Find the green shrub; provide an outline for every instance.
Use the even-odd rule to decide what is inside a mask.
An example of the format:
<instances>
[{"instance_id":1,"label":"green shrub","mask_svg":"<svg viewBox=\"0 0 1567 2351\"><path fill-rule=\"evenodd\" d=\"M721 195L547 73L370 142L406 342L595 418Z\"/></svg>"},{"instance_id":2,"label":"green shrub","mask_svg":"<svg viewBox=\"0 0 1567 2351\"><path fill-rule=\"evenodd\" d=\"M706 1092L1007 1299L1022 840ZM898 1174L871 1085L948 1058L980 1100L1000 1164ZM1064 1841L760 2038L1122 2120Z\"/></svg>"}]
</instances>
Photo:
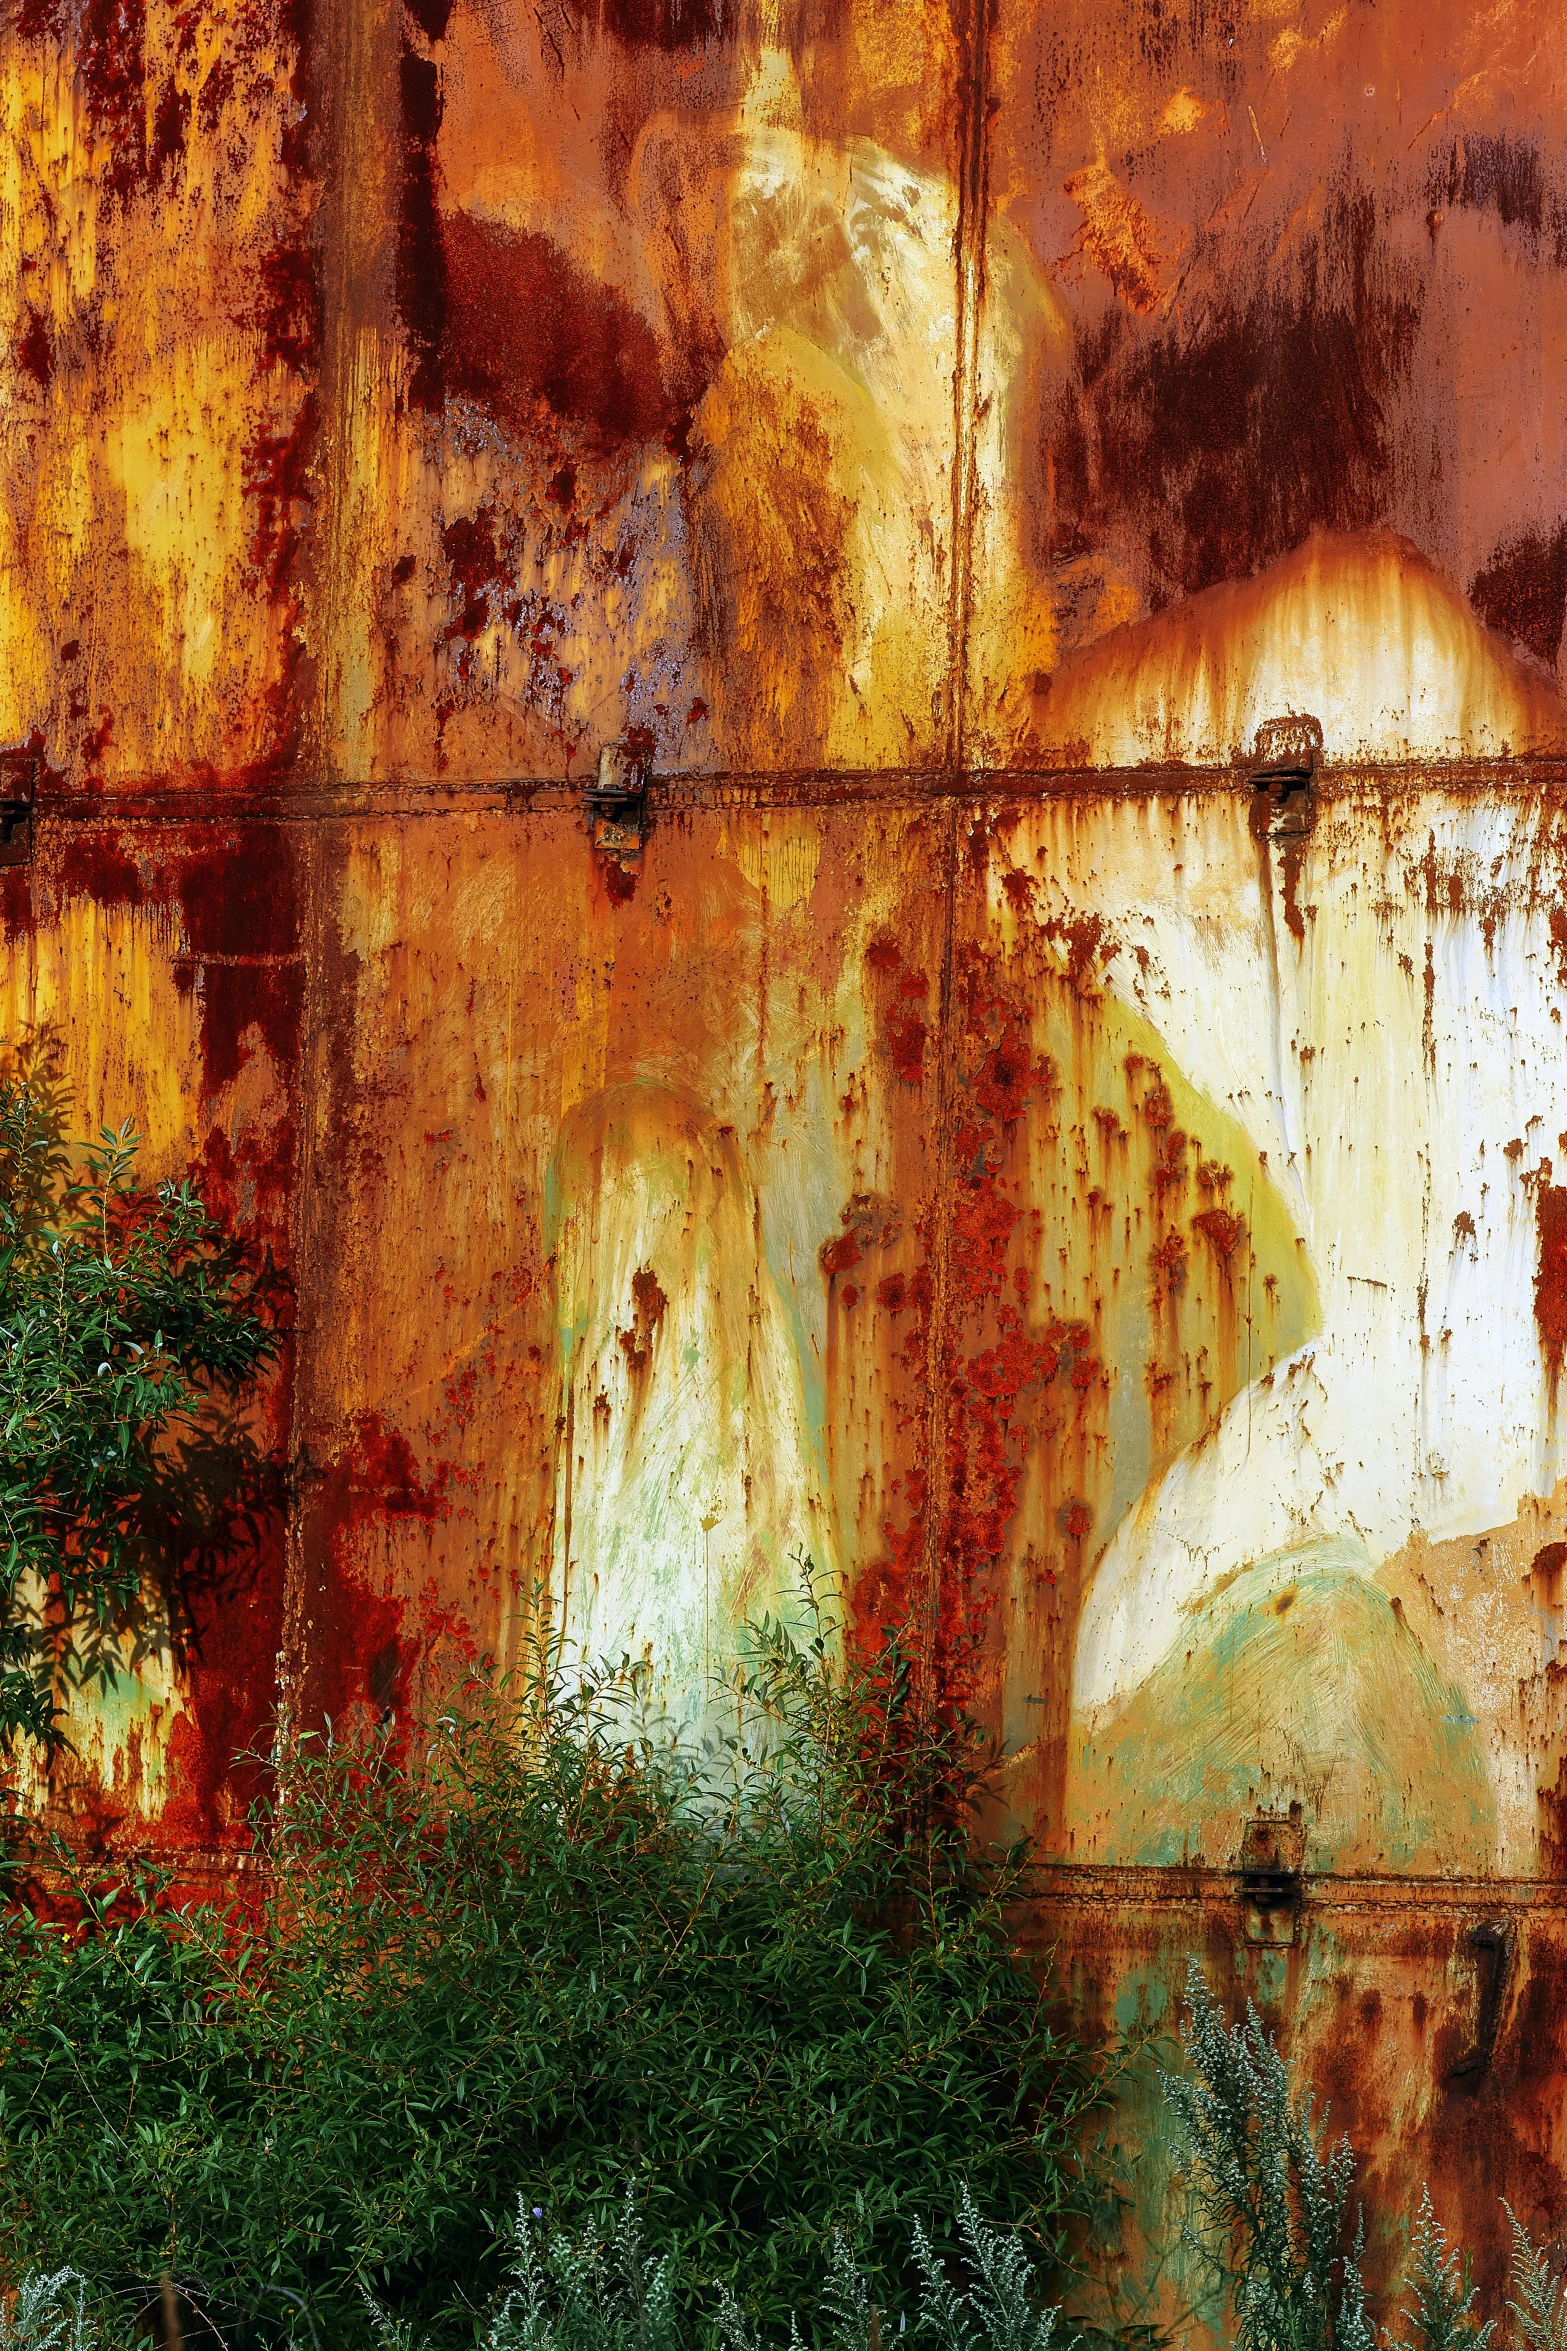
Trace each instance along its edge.
<instances>
[{"instance_id":1,"label":"green shrub","mask_svg":"<svg viewBox=\"0 0 1567 2351\"><path fill-rule=\"evenodd\" d=\"M119 1634L138 1609L149 1572L157 1574L182 1441L188 1445L218 1394L241 1386L276 1352L278 1337L263 1306L266 1281L215 1227L188 1182L139 1192L132 1181L140 1142L127 1124L80 1148L79 1163L60 1141L64 1103L42 1056L0 1080L0 1746L20 1735L56 1745L57 1676L112 1678Z\"/></svg>"},{"instance_id":2,"label":"green shrub","mask_svg":"<svg viewBox=\"0 0 1567 2351\"><path fill-rule=\"evenodd\" d=\"M1005 1926L1027 1856L980 1856L967 1819L981 1756L970 1725L929 1718L894 1639L875 1665L836 1669L825 1637L802 1651L771 1626L729 1702L730 1733L697 1744L648 1721L638 1673L573 1678L542 1651L514 1685L474 1685L416 1737L300 1738L279 1756L279 1797L266 1824L270 1888L251 1917L161 1906L155 1888L78 1885L72 1929L17 1915L0 1938L0 2240L17 2264L70 2262L105 2282L174 2274L232 2330L247 2311L292 2328L299 2294L334 2344L367 2339L364 2293L441 2342L471 2339L472 2311L499 2274L498 2240L519 2192L557 2227L605 2226L631 2176L655 2241L679 2248L691 2295L727 2291L750 2324L777 2331L810 2296L823 2243L847 2230L882 2301L896 2288L917 2214L939 2229L953 2179L970 2180L984 2209L1049 2259L1081 2185L1071 2152L1077 2119L1096 2093L1092 2069L1049 2029L1040 1988L1014 1954Z\"/></svg>"}]
</instances>

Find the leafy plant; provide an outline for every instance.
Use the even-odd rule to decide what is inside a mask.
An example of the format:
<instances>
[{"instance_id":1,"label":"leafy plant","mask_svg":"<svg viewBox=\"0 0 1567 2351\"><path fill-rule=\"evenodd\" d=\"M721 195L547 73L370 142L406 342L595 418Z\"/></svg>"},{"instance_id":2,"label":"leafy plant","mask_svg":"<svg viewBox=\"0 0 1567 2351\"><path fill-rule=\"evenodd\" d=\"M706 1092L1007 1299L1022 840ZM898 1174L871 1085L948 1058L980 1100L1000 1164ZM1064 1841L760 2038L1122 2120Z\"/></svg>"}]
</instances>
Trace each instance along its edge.
<instances>
[{"instance_id":1,"label":"leafy plant","mask_svg":"<svg viewBox=\"0 0 1567 2351\"><path fill-rule=\"evenodd\" d=\"M162 1908L152 1886L79 1883L73 1930L19 1917L0 1941L0 2242L38 2263L70 2256L97 2277L147 2279L169 2266L207 2306L292 2324L284 2294L302 2295L334 2343L368 2336L364 2297L443 2342L463 2340L497 2273L496 2230L519 2193L565 2231L604 2226L634 2174L648 2229L683 2246L690 2294L728 2290L751 2324L777 2330L804 2304L835 2226L851 2230L881 2304L902 2275L911 2217L930 2212L939 2251L947 2182L969 2177L987 2209L1049 2259L1082 2188L1074 2153L1076 2121L1098 2092L1093 2069L1050 2029L1041 1989L1014 1953L1005 1922L1027 1855L983 1856L965 1831L981 1750L971 1727L924 1711L896 1640L874 1662L842 1665L826 1632L802 1648L769 1626L729 1704L730 1731L701 1745L649 1717L641 1672L580 1673L543 1641L513 1683L475 1682L417 1734L300 1737L281 1746L264 1891L252 1916Z\"/></svg>"},{"instance_id":2,"label":"leafy plant","mask_svg":"<svg viewBox=\"0 0 1567 2351\"><path fill-rule=\"evenodd\" d=\"M1534 2244L1509 2205L1504 2203L1511 2235L1510 2296L1507 2307L1516 2322L1526 2351L1567 2351L1567 2279Z\"/></svg>"},{"instance_id":3,"label":"leafy plant","mask_svg":"<svg viewBox=\"0 0 1567 2351\"><path fill-rule=\"evenodd\" d=\"M100 2351L106 2340L102 2311L94 2305L88 2281L76 2270L66 2267L49 2274L34 2271L22 2277L15 2293L0 2310L0 2351Z\"/></svg>"},{"instance_id":4,"label":"leafy plant","mask_svg":"<svg viewBox=\"0 0 1567 2351\"><path fill-rule=\"evenodd\" d=\"M1226 2285L1239 2351L1375 2351L1375 2333L1366 2315L1360 2264L1364 2231L1348 2219L1356 2163L1347 2136L1328 2147L1324 2126L1313 2119L1311 2093L1294 2094L1288 2070L1250 2003L1244 2022L1230 2029L1194 1960L1186 1982L1187 2017L1181 2035L1188 2070L1161 2077L1195 2204L1191 2242Z\"/></svg>"},{"instance_id":5,"label":"leafy plant","mask_svg":"<svg viewBox=\"0 0 1567 2351\"><path fill-rule=\"evenodd\" d=\"M1477 2295L1469 2279L1468 2270L1448 2241L1433 2209L1428 2188L1423 2189L1411 2247L1411 2309L1406 2315L1405 2351L1486 2351L1495 2330L1495 2320L1480 2323L1473 2314ZM1514 2221L1515 2236L1527 2247L1528 2241Z\"/></svg>"},{"instance_id":6,"label":"leafy plant","mask_svg":"<svg viewBox=\"0 0 1567 2351\"><path fill-rule=\"evenodd\" d=\"M940 2351L1051 2351L1060 2310L1040 2306L1035 2293L1033 2268L1017 2235L986 2226L966 2180L960 2188L958 2203L959 2235L973 2282L966 2291L954 2287L918 2217L913 2226L914 2254L921 2280L918 2329Z\"/></svg>"},{"instance_id":7,"label":"leafy plant","mask_svg":"<svg viewBox=\"0 0 1567 2351\"><path fill-rule=\"evenodd\" d=\"M511 2289L498 2296L478 2336L482 2351L679 2351L690 2330L682 2327L675 2253L649 2260L633 2193L630 2188L607 2241L589 2227L574 2235L541 2227L543 2209L519 2201L512 2227ZM922 2284L911 2337L935 2351L1049 2351L1060 2312L1036 2307L1032 2289L1033 2271L1017 2236L987 2228L965 2182L958 2196L959 2237L971 2280L966 2290L953 2284L917 2218L914 2223L913 2260ZM879 2351L889 2333L905 2331L907 2310L895 2330L872 2296L871 2279L844 2231L830 2237L814 2309L789 2313L789 2346L798 2351L807 2340L823 2351ZM741 2308L726 2283L719 2286L716 2351L764 2351L764 2336ZM392 2320L370 2299L371 2312L386 2351L426 2351L422 2340L407 2323Z\"/></svg>"},{"instance_id":8,"label":"leafy plant","mask_svg":"<svg viewBox=\"0 0 1567 2351\"><path fill-rule=\"evenodd\" d=\"M61 1142L63 1101L43 1059L35 1055L0 1082L0 1744L21 1736L57 1744L57 1675L108 1677L114 1672L112 1635L139 1603L172 1442L194 1430L214 1389L242 1385L274 1354L279 1339L240 1252L218 1232L188 1182L139 1191L133 1182L139 1139L127 1123L74 1155Z\"/></svg>"}]
</instances>

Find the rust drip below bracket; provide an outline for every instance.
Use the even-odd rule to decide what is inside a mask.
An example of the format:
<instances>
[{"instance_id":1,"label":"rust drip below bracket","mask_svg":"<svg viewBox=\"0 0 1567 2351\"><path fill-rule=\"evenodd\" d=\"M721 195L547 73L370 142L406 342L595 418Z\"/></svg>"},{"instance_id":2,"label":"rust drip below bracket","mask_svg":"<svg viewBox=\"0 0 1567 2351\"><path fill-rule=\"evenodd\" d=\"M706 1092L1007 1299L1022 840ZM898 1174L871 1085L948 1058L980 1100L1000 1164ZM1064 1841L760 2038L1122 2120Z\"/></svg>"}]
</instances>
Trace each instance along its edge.
<instances>
[{"instance_id":1,"label":"rust drip below bracket","mask_svg":"<svg viewBox=\"0 0 1567 2351\"><path fill-rule=\"evenodd\" d=\"M1473 2086L1490 2070L1501 2020L1502 2010L1513 1958L1513 1933L1507 1921L1491 1920L1473 1925L1466 1938L1467 1949L1475 1958L1480 1977L1479 2002L1475 2043L1469 2053L1449 2070L1448 2081Z\"/></svg>"},{"instance_id":2,"label":"rust drip below bracket","mask_svg":"<svg viewBox=\"0 0 1567 2351\"><path fill-rule=\"evenodd\" d=\"M602 747L595 780L586 787L584 798L596 852L624 868L639 861L646 837L649 754L640 747L620 742Z\"/></svg>"},{"instance_id":3,"label":"rust drip below bracket","mask_svg":"<svg viewBox=\"0 0 1567 2351\"><path fill-rule=\"evenodd\" d=\"M23 867L32 863L33 819L39 762L37 751L30 747L0 748L0 867Z\"/></svg>"},{"instance_id":4,"label":"rust drip below bracket","mask_svg":"<svg viewBox=\"0 0 1567 2351\"><path fill-rule=\"evenodd\" d=\"M1309 833L1315 818L1314 778L1324 748L1321 723L1308 713L1266 720L1257 729L1251 775L1253 786L1252 829L1260 838L1284 840Z\"/></svg>"},{"instance_id":5,"label":"rust drip below bracket","mask_svg":"<svg viewBox=\"0 0 1567 2351\"><path fill-rule=\"evenodd\" d=\"M1251 1943L1274 1947L1292 1947L1297 1941L1302 1898L1305 1833L1302 1806L1295 1801L1285 1813L1258 1813L1245 1824L1241 1856L1240 1889L1245 1939Z\"/></svg>"}]
</instances>

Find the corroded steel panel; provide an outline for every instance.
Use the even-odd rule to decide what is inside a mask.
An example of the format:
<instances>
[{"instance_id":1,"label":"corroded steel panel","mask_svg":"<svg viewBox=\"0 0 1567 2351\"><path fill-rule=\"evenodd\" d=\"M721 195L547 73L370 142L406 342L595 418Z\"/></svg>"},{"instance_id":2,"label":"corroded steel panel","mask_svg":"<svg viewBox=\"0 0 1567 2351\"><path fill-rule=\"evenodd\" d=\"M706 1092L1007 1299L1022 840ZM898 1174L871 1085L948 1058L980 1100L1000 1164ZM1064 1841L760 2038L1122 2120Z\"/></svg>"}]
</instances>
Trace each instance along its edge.
<instances>
[{"instance_id":1,"label":"corroded steel panel","mask_svg":"<svg viewBox=\"0 0 1567 2351\"><path fill-rule=\"evenodd\" d=\"M906 1621L931 1679L1005 1737L1004 1812L1042 1839L1079 2014L1165 2013L1192 1942L1309 2027L1391 2173L1419 2131L1483 2251L1501 2189L1537 2220L1561 2174L1545 2061L1563 1843L1561 1368L1567 1340L1561 646L1567 595L1567 438L1552 394L1567 328L1562 69L1545 12L1312 6L753 6L750 0L198 0L22 0L1 43L0 738L41 754L31 866L3 872L7 1027L54 1037L83 1123L136 1115L156 1174L186 1168L291 1270L298 1340L254 1413L251 1518L178 1570L171 1640L71 1721L78 1753L27 1795L110 1842L219 1854L238 1828L247 1780L227 1767L279 1704L341 1720L394 1714L548 1610L594 1649L650 1649L679 1702L725 1664L747 1611L796 1605L795 1554L841 1580L860 1630ZM1257 1839L1299 1839L1306 1891L1269 1910L1239 1888ZM609 745L645 800L592 812L579 789Z\"/></svg>"},{"instance_id":2,"label":"corroded steel panel","mask_svg":"<svg viewBox=\"0 0 1567 2351\"><path fill-rule=\"evenodd\" d=\"M567 775L591 764L597 742L635 728L661 764L691 769L933 764L949 745L958 311L959 41L943 12L909 4L778 14L759 7L496 7L432 0L401 15L341 102L367 109L402 153L401 174L344 194L383 208L378 242L360 238L329 394L341 454L324 614L329 752L350 774Z\"/></svg>"},{"instance_id":3,"label":"corroded steel panel","mask_svg":"<svg viewBox=\"0 0 1567 2351\"><path fill-rule=\"evenodd\" d=\"M1412 560L1463 592L1477 615L1548 673L1559 661L1563 624L1567 438L1555 389L1567 347L1567 185L1558 159L1567 86L1541 11L1524 5L1493 15L1421 4L1100 8L1090 0L1000 0L985 62L993 117L986 158L992 239L1010 238L1045 307L1022 367L997 333L1005 364L979 387L1014 422L979 459L988 529L1012 540L1050 617L1049 643L1032 679L1009 634L970 633L970 699L976 751L1006 761L1073 736L1053 712L1050 676L1109 632L1292 558L1310 533L1390 531L1409 544L1377 556L1377 571ZM1362 571L1358 637L1376 633L1378 594ZM1132 757L1164 754L1155 734Z\"/></svg>"},{"instance_id":4,"label":"corroded steel panel","mask_svg":"<svg viewBox=\"0 0 1567 2351\"><path fill-rule=\"evenodd\" d=\"M950 826L943 811L878 808L672 811L657 824L633 886L610 886L578 816L533 814L345 827L321 869L319 1075L307 1150L318 1267L301 1363L301 1442L308 1461L298 1674L308 1705L397 1707L465 1652L511 1657L541 1599L594 1655L651 1654L675 1701L733 1658L735 1629L748 1612L798 1613L800 1558L829 1578L853 1568L884 1615L922 1604L926 1384L921 1224L933 1188L919 1087L940 970L942 905L919 878L942 861Z\"/></svg>"},{"instance_id":5,"label":"corroded steel panel","mask_svg":"<svg viewBox=\"0 0 1567 2351\"><path fill-rule=\"evenodd\" d=\"M1559 943L1564 844L1557 793L1401 789L1346 775L1321 796L1310 830L1271 841L1247 794L1103 796L990 807L957 903L986 1002L1009 1006L1007 1122L979 1125L987 1067L957 1032L953 1127L960 1201L987 1199L1006 1251L970 1303L953 1283L952 1414L963 1422L1003 1304L1021 1332L1047 1333L1056 1419L1031 1432L1024 1397L1006 1433L1025 1478L1002 1525L967 1558L955 1519L943 1558L998 1614L991 1648L1020 1816L1084 1861L1151 1862L1237 1856L1249 1813L1301 1803L1309 1867L1526 1876L1558 1868L1561 1476L1558 1182L1567 1112ZM1083 1325L1076 1409L1063 1417L1056 1321Z\"/></svg>"},{"instance_id":6,"label":"corroded steel panel","mask_svg":"<svg viewBox=\"0 0 1567 2351\"><path fill-rule=\"evenodd\" d=\"M41 742L56 786L103 790L148 777L193 788L279 770L299 744L294 682L301 655L299 557L315 403L311 374L321 297L304 148L308 98L300 15L287 0L219 0L183 10L160 0L19 0L0 46L0 600L0 736Z\"/></svg>"},{"instance_id":7,"label":"corroded steel panel","mask_svg":"<svg viewBox=\"0 0 1567 2351\"><path fill-rule=\"evenodd\" d=\"M40 817L32 868L5 873L4 1034L8 1049L28 1040L46 1054L64 1088L63 1134L73 1140L132 1119L144 1142L138 1170L145 1181L192 1177L210 1207L286 1268L290 1263L304 977L303 920L307 897L295 839L275 823L67 821ZM70 1746L44 1782L25 1770L23 1792L85 1838L118 1846L147 1842L197 1858L243 1841L255 1773L235 1758L268 1742L276 1707L286 1579L284 1523L292 1423L288 1350L239 1415L224 1414L178 1492L179 1526L143 1623L126 1637L113 1686L93 1693L64 1693Z\"/></svg>"}]
</instances>

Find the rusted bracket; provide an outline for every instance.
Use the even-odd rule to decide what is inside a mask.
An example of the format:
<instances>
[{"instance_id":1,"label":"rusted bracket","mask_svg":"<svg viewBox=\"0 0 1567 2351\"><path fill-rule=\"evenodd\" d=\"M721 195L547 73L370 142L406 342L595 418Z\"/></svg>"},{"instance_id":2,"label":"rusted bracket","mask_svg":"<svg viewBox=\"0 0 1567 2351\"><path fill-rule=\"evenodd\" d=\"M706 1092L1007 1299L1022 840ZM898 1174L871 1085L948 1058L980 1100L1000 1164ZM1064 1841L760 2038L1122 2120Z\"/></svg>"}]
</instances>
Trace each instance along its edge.
<instances>
[{"instance_id":1,"label":"rusted bracket","mask_svg":"<svg viewBox=\"0 0 1567 2351\"><path fill-rule=\"evenodd\" d=\"M596 777L584 793L595 849L622 863L640 857L646 834L646 799L649 777L649 754L620 742L602 747Z\"/></svg>"},{"instance_id":2,"label":"rusted bracket","mask_svg":"<svg viewBox=\"0 0 1567 2351\"><path fill-rule=\"evenodd\" d=\"M32 860L32 821L36 792L39 762L37 750L31 747L0 748L0 867L27 866Z\"/></svg>"},{"instance_id":3,"label":"rusted bracket","mask_svg":"<svg viewBox=\"0 0 1567 2351\"><path fill-rule=\"evenodd\" d=\"M1251 771L1254 792L1252 829L1273 839L1309 832L1315 816L1314 780L1324 744L1321 723L1308 713L1271 719L1258 725Z\"/></svg>"},{"instance_id":4,"label":"rusted bracket","mask_svg":"<svg viewBox=\"0 0 1567 2351\"><path fill-rule=\"evenodd\" d=\"M1305 1836L1303 1809L1297 1801L1284 1813L1258 1813L1245 1824L1241 1858L1240 1885L1246 1939L1254 1943L1286 1947L1295 1944L1301 1905Z\"/></svg>"},{"instance_id":5,"label":"rusted bracket","mask_svg":"<svg viewBox=\"0 0 1567 2351\"><path fill-rule=\"evenodd\" d=\"M1513 1936L1505 1921L1489 1921L1473 1925L1466 1939L1467 1947L1475 1956L1480 1976L1480 1997L1475 2046L1449 2073L1448 2079L1455 2082L1480 2078L1489 2070L1494 2052L1513 1955Z\"/></svg>"}]
</instances>

